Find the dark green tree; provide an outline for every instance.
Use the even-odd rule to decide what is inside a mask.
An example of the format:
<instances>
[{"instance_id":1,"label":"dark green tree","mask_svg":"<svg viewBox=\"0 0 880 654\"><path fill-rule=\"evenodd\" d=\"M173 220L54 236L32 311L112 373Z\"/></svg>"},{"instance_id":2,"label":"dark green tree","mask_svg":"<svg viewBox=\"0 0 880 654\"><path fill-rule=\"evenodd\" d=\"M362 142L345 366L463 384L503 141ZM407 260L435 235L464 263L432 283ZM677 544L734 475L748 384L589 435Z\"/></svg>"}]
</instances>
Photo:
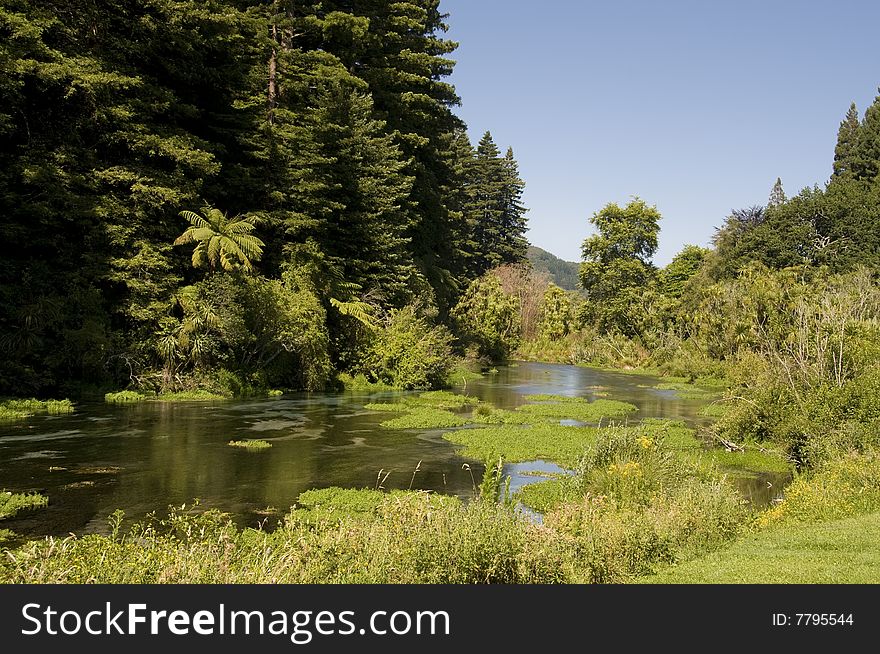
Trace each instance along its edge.
<instances>
[{"instance_id":1,"label":"dark green tree","mask_svg":"<svg viewBox=\"0 0 880 654\"><path fill-rule=\"evenodd\" d=\"M624 207L611 202L591 217L590 221L598 232L585 240L582 247L583 259L580 271L581 285L586 292L588 301L586 316L604 331L617 330L628 335L635 335L633 326L627 318L627 308L645 288L654 275L655 270L651 260L658 246L659 223L661 216L655 206L649 206L639 198L635 198Z\"/></svg>"},{"instance_id":2,"label":"dark green tree","mask_svg":"<svg viewBox=\"0 0 880 654\"><path fill-rule=\"evenodd\" d=\"M858 111L854 101L850 106L844 119L840 124L834 156L833 169L833 177L839 177L846 174L852 174L856 156L856 151L860 126Z\"/></svg>"},{"instance_id":3,"label":"dark green tree","mask_svg":"<svg viewBox=\"0 0 880 654\"><path fill-rule=\"evenodd\" d=\"M875 182L880 171L880 96L878 96L873 103L866 111L858 132L852 169L856 178L871 183Z\"/></svg>"},{"instance_id":4,"label":"dark green tree","mask_svg":"<svg viewBox=\"0 0 880 654\"><path fill-rule=\"evenodd\" d=\"M712 251L708 249L693 245L686 245L673 259L668 265L659 272L658 279L658 289L663 295L676 300L681 299L688 281L700 271Z\"/></svg>"},{"instance_id":5,"label":"dark green tree","mask_svg":"<svg viewBox=\"0 0 880 654\"><path fill-rule=\"evenodd\" d=\"M524 185L518 174L518 166L510 149L503 158L489 131L481 138L467 172L465 215L470 226L474 251L470 259L470 274L476 277L499 265L524 261L528 245L524 235L526 228L525 208L521 201Z\"/></svg>"}]
</instances>

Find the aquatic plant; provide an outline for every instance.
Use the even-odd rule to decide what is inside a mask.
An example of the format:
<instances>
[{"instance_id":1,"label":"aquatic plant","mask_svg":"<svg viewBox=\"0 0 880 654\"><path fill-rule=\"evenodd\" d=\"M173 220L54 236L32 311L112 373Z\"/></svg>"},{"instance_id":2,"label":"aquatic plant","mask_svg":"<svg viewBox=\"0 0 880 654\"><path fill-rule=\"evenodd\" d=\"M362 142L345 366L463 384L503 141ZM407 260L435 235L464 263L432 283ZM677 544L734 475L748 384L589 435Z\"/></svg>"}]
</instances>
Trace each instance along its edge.
<instances>
[{"instance_id":1,"label":"aquatic plant","mask_svg":"<svg viewBox=\"0 0 880 654\"><path fill-rule=\"evenodd\" d=\"M229 446L251 450L259 450L271 448L272 444L264 440L243 440L237 441L233 440L228 443Z\"/></svg>"},{"instance_id":2,"label":"aquatic plant","mask_svg":"<svg viewBox=\"0 0 880 654\"><path fill-rule=\"evenodd\" d=\"M43 507L48 505L48 498L38 493L14 493L6 490L0 492L0 520L13 517L22 510L38 508Z\"/></svg>"},{"instance_id":3,"label":"aquatic plant","mask_svg":"<svg viewBox=\"0 0 880 654\"><path fill-rule=\"evenodd\" d=\"M134 403L146 400L153 396L130 390L122 390L124 391L106 393L104 397L105 401L109 403Z\"/></svg>"},{"instance_id":4,"label":"aquatic plant","mask_svg":"<svg viewBox=\"0 0 880 654\"><path fill-rule=\"evenodd\" d=\"M71 413L75 410L72 402L66 399L60 400L39 400L31 398L32 399L9 399L0 401L0 420L18 420L27 418L39 413L47 413L50 415L59 415Z\"/></svg>"}]
</instances>

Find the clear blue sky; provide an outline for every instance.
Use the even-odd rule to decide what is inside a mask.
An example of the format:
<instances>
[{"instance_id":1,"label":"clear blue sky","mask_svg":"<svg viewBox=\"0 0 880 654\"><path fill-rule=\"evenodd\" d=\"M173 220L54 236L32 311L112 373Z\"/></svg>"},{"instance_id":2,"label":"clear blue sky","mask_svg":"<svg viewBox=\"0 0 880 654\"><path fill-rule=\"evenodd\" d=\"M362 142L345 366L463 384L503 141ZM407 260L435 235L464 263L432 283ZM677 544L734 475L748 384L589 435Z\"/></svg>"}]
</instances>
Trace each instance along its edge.
<instances>
[{"instance_id":1,"label":"clear blue sky","mask_svg":"<svg viewBox=\"0 0 880 654\"><path fill-rule=\"evenodd\" d=\"M446 37L460 42L452 81L463 101L457 112L467 123L473 143L488 129L503 150L512 145L525 183L531 242L565 259L580 261L580 244L590 232L588 217L609 202L626 203L633 194L656 206L663 216L656 263L664 266L685 243L708 245L714 230L732 209L765 203L776 177L781 177L787 194L828 181L838 126L853 100L862 113L875 97L880 80L879 46L880 4L877 0L794 1L768 0L705 1L440 0L451 29Z\"/></svg>"}]
</instances>

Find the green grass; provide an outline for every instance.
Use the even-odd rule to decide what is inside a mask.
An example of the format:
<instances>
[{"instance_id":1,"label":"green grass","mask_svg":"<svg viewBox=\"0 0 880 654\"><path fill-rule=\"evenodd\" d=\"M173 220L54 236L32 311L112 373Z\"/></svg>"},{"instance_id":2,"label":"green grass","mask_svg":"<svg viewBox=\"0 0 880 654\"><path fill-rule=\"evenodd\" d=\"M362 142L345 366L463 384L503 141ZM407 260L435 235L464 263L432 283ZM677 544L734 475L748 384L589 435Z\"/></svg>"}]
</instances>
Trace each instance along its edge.
<instances>
[{"instance_id":1,"label":"green grass","mask_svg":"<svg viewBox=\"0 0 880 654\"><path fill-rule=\"evenodd\" d=\"M781 473L791 472L792 465L781 452L757 449L757 446L747 445L745 451L728 451L720 446L702 450L701 456L710 460L723 468L739 471L758 473L764 472Z\"/></svg>"},{"instance_id":2,"label":"green grass","mask_svg":"<svg viewBox=\"0 0 880 654\"><path fill-rule=\"evenodd\" d=\"M853 454L827 464L815 472L797 476L786 489L784 501L761 516L758 521L758 526L771 526L775 524L795 522L815 522L841 519L880 511L880 453L870 452L862 455Z\"/></svg>"},{"instance_id":3,"label":"green grass","mask_svg":"<svg viewBox=\"0 0 880 654\"><path fill-rule=\"evenodd\" d=\"M730 546L699 559L680 565L644 580L649 583L684 584L698 583L729 584L747 583L814 584L847 584L880 583L880 512L833 521L810 524L793 524L740 538Z\"/></svg>"},{"instance_id":4,"label":"green grass","mask_svg":"<svg viewBox=\"0 0 880 654\"><path fill-rule=\"evenodd\" d=\"M18 513L23 510L38 508L44 507L48 505L48 498L38 493L30 493L24 494L7 491L0 491L0 520L13 517Z\"/></svg>"},{"instance_id":5,"label":"green grass","mask_svg":"<svg viewBox=\"0 0 880 654\"><path fill-rule=\"evenodd\" d=\"M228 445L234 447L250 450L261 450L271 448L272 444L264 440L246 440L236 441L229 441Z\"/></svg>"},{"instance_id":6,"label":"green grass","mask_svg":"<svg viewBox=\"0 0 880 654\"><path fill-rule=\"evenodd\" d=\"M5 529L0 529L0 547L4 544L12 541L18 538L17 534L11 530Z\"/></svg>"},{"instance_id":7,"label":"green grass","mask_svg":"<svg viewBox=\"0 0 880 654\"><path fill-rule=\"evenodd\" d=\"M496 425L521 425L526 424L531 420L526 416L519 412L495 408L491 405L486 403L482 403L475 408L470 417L470 421L477 424Z\"/></svg>"},{"instance_id":8,"label":"green grass","mask_svg":"<svg viewBox=\"0 0 880 654\"><path fill-rule=\"evenodd\" d=\"M60 415L72 413L74 409L73 403L69 400L40 400L32 399L8 399L0 401L0 420L22 420L37 414L44 413L51 415Z\"/></svg>"},{"instance_id":9,"label":"green grass","mask_svg":"<svg viewBox=\"0 0 880 654\"><path fill-rule=\"evenodd\" d=\"M104 397L106 402L111 403L134 403L146 400L156 396L129 390L125 390L123 391L106 393Z\"/></svg>"},{"instance_id":10,"label":"green grass","mask_svg":"<svg viewBox=\"0 0 880 654\"><path fill-rule=\"evenodd\" d=\"M389 429L426 429L458 427L467 424L467 419L445 410L426 407L413 407L404 415L380 423L381 427Z\"/></svg>"},{"instance_id":11,"label":"green grass","mask_svg":"<svg viewBox=\"0 0 880 654\"><path fill-rule=\"evenodd\" d=\"M576 501L583 497L583 492L575 478L561 478L559 479L550 479L525 486L516 494L516 498L525 505L541 513L545 513L564 503Z\"/></svg>"},{"instance_id":12,"label":"green grass","mask_svg":"<svg viewBox=\"0 0 880 654\"><path fill-rule=\"evenodd\" d=\"M483 501L462 502L424 493L397 493L386 495L375 506L375 494L343 497L331 492L330 500L343 503L348 508L323 517L315 515L315 508L290 511L279 528L270 533L251 529L239 529L225 516L215 511L194 515L178 506L167 519L136 525L127 533L119 533L117 524L110 536L95 535L35 541L16 550L11 557L0 557L0 583L271 583L302 584L309 583L498 584L553 583L564 581L577 566L560 567L560 558L564 554L549 536L515 515L511 510ZM327 511L326 494L306 496L300 500ZM351 511L353 501L356 507L369 510Z\"/></svg>"}]
</instances>

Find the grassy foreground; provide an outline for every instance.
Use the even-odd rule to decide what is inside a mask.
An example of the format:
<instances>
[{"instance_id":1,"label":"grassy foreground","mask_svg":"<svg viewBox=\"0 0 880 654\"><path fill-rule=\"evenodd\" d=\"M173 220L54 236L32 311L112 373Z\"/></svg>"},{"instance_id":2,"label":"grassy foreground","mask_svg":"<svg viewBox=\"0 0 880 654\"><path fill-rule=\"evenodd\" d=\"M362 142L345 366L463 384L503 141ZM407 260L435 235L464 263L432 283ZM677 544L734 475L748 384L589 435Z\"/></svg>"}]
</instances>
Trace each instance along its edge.
<instances>
[{"instance_id":1,"label":"grassy foreground","mask_svg":"<svg viewBox=\"0 0 880 654\"><path fill-rule=\"evenodd\" d=\"M748 584L769 583L792 584L851 584L880 583L880 512L867 515L820 523L790 525L750 535L738 540L731 546L646 579L647 583L678 584Z\"/></svg>"}]
</instances>

